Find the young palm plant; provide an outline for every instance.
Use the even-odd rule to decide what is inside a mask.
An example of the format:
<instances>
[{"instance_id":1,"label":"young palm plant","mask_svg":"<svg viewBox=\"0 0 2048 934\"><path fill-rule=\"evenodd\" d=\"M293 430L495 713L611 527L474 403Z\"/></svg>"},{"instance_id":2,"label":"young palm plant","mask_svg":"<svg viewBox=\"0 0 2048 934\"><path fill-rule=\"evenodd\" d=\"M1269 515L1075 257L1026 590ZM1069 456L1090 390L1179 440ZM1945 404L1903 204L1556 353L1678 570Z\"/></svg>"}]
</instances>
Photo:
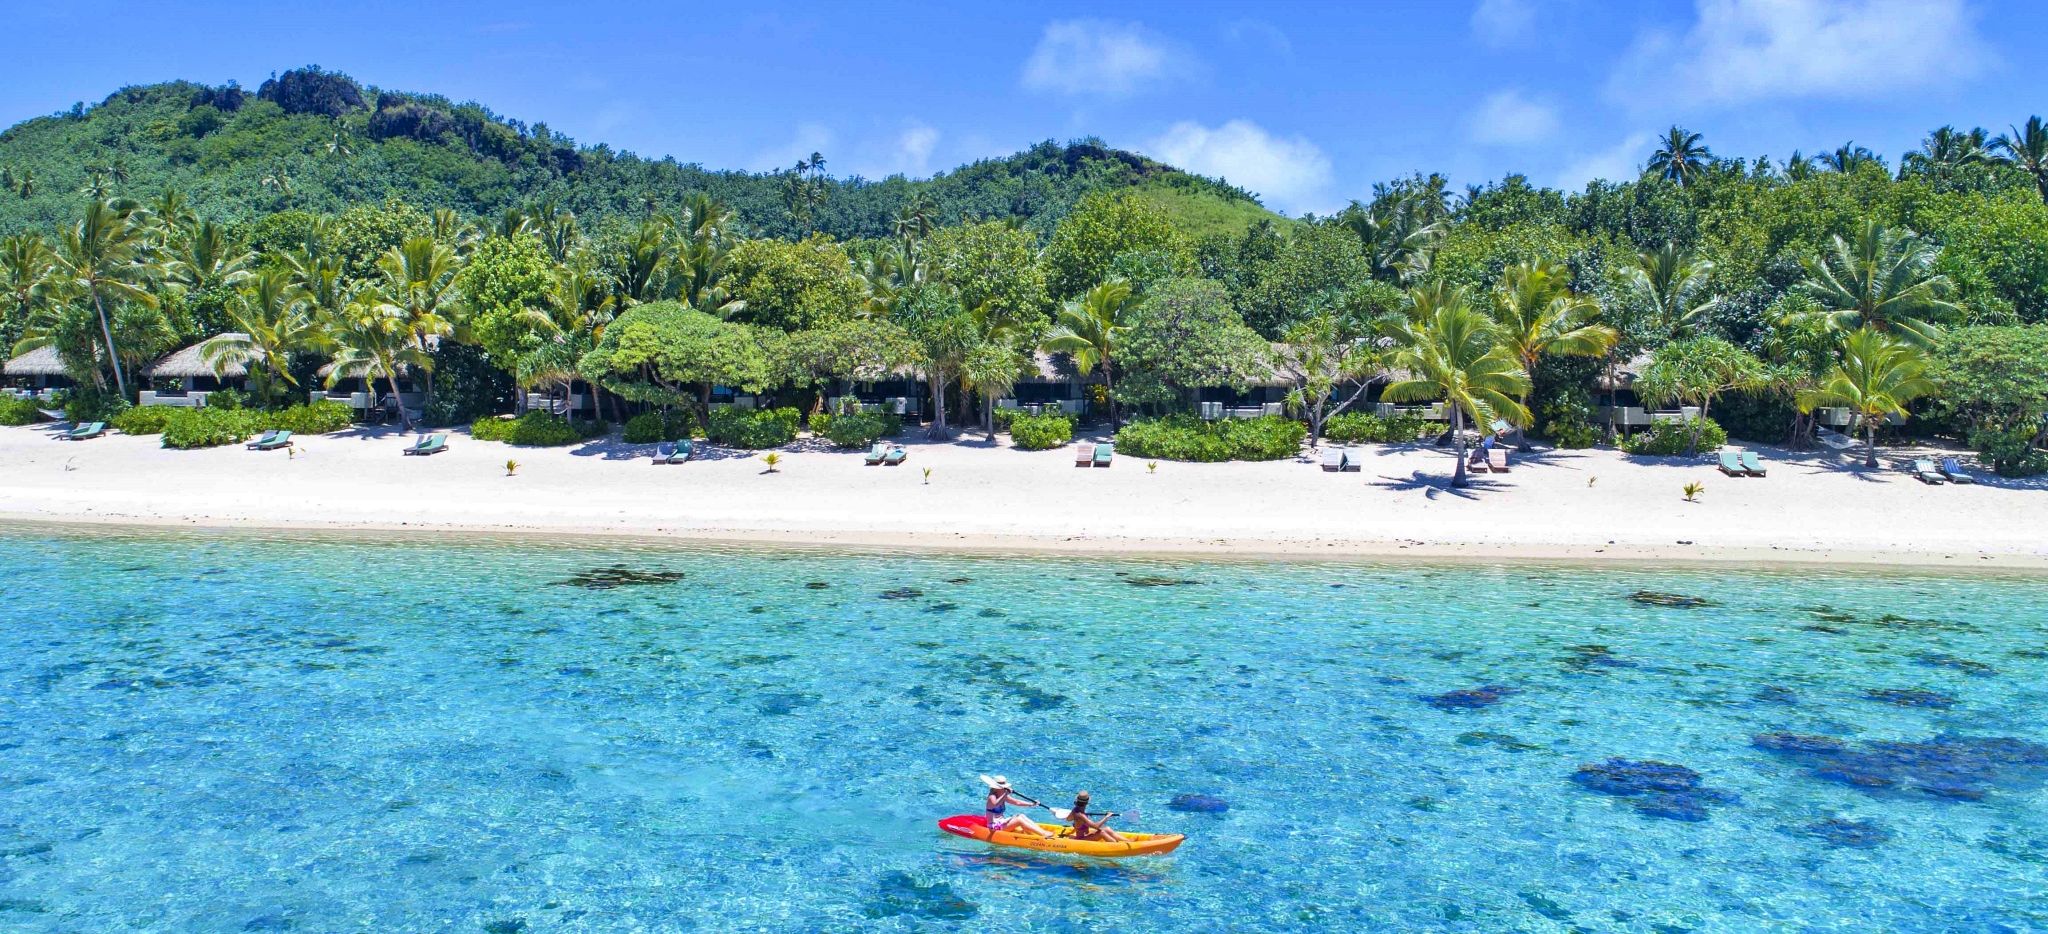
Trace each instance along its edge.
<instances>
[{"instance_id":1,"label":"young palm plant","mask_svg":"<svg viewBox=\"0 0 2048 934\"><path fill-rule=\"evenodd\" d=\"M1468 485L1463 428L1468 415L1474 424L1485 424L1497 417L1516 425L1526 424L1529 412L1519 400L1529 391L1529 380L1519 361L1500 342L1491 321L1473 307L1463 288L1451 289L1440 287L1411 289L1409 316L1388 326L1396 345L1389 361L1392 367L1409 375L1387 386L1381 397L1391 402L1443 399L1449 409L1456 463L1452 487Z\"/></svg>"},{"instance_id":2,"label":"young palm plant","mask_svg":"<svg viewBox=\"0 0 2048 934\"><path fill-rule=\"evenodd\" d=\"M1858 414L1865 429L1866 445L1865 467L1879 466L1875 450L1875 432L1879 420L1891 415L1904 415L1909 402L1936 391L1934 383L1925 376L1927 365L1925 351L1891 335L1866 327L1845 338L1841 361L1812 388L1800 393L1796 401L1802 412L1809 413L1821 406L1847 406Z\"/></svg>"},{"instance_id":3,"label":"young palm plant","mask_svg":"<svg viewBox=\"0 0 2048 934\"><path fill-rule=\"evenodd\" d=\"M1950 290L1949 278L1933 271L1940 247L1910 231L1892 231L1872 220L1847 241L1838 234L1824 253L1805 259L1807 277L1799 287L1823 306L1825 319L1835 330L1850 331L1865 327L1896 333L1905 341L1924 348L1933 346L1942 331L1929 317L1960 314L1960 307L1946 298Z\"/></svg>"}]
</instances>

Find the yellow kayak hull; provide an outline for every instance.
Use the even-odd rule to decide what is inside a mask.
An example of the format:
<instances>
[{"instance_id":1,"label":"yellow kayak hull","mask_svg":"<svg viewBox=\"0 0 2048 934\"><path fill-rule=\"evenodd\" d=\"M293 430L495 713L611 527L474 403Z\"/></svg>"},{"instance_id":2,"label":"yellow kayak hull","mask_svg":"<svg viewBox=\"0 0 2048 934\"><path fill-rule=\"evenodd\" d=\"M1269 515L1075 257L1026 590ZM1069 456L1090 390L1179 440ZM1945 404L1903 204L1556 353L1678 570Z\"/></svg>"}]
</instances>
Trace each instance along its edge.
<instances>
[{"instance_id":1,"label":"yellow kayak hull","mask_svg":"<svg viewBox=\"0 0 2048 934\"><path fill-rule=\"evenodd\" d=\"M1039 824L1056 834L1050 839L1026 832L989 832L985 816L977 815L956 815L938 821L939 830L953 835L1006 847L1106 858L1158 855L1171 852L1183 842L1184 834L1154 834L1119 831L1125 842L1077 840L1071 837L1071 827L1061 824Z\"/></svg>"}]
</instances>

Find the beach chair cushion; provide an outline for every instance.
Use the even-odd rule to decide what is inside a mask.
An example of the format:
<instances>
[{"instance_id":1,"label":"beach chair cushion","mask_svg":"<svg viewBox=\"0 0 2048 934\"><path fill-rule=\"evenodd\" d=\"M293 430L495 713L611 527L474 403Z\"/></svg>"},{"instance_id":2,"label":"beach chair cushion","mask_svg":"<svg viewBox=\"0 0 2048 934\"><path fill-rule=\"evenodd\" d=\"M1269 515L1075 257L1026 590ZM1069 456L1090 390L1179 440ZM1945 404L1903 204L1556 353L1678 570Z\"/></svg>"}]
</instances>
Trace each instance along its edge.
<instances>
[{"instance_id":1,"label":"beach chair cushion","mask_svg":"<svg viewBox=\"0 0 2048 934\"><path fill-rule=\"evenodd\" d=\"M1488 450L1488 464L1491 472L1509 472L1508 451L1504 448L1496 447Z\"/></svg>"},{"instance_id":2,"label":"beach chair cushion","mask_svg":"<svg viewBox=\"0 0 2048 934\"><path fill-rule=\"evenodd\" d=\"M1740 453L1740 464L1749 475L1760 477L1766 476L1766 469L1763 465L1759 456L1753 451L1745 451Z\"/></svg>"},{"instance_id":3,"label":"beach chair cushion","mask_svg":"<svg viewBox=\"0 0 2048 934\"><path fill-rule=\"evenodd\" d=\"M92 438L105 433L106 427L106 422L89 422L75 427L64 436L74 440Z\"/></svg>"},{"instance_id":4,"label":"beach chair cushion","mask_svg":"<svg viewBox=\"0 0 2048 934\"><path fill-rule=\"evenodd\" d=\"M1105 443L1096 445L1093 454L1093 464L1098 467L1110 467L1113 456L1113 445Z\"/></svg>"},{"instance_id":5,"label":"beach chair cushion","mask_svg":"<svg viewBox=\"0 0 2048 934\"><path fill-rule=\"evenodd\" d=\"M1094 459L1094 446L1084 443L1075 446L1075 462L1077 466L1090 466Z\"/></svg>"},{"instance_id":6,"label":"beach chair cushion","mask_svg":"<svg viewBox=\"0 0 2048 934\"><path fill-rule=\"evenodd\" d=\"M273 450L293 445L293 432L284 430L273 430L267 432L249 447L259 450Z\"/></svg>"},{"instance_id":7,"label":"beach chair cushion","mask_svg":"<svg viewBox=\"0 0 2048 934\"><path fill-rule=\"evenodd\" d=\"M1974 477L1962 468L1957 458L1951 456L1943 459L1940 465L1940 471L1952 482L1960 484L1973 484L1975 481Z\"/></svg>"},{"instance_id":8,"label":"beach chair cushion","mask_svg":"<svg viewBox=\"0 0 2048 934\"><path fill-rule=\"evenodd\" d=\"M1740 462L1739 456L1736 452L1724 450L1719 453L1719 469L1725 474L1732 477L1740 477L1749 475L1747 471Z\"/></svg>"},{"instance_id":9,"label":"beach chair cushion","mask_svg":"<svg viewBox=\"0 0 2048 934\"><path fill-rule=\"evenodd\" d=\"M883 460L883 464L891 466L899 465L907 459L907 450L900 446L895 446L888 450Z\"/></svg>"},{"instance_id":10,"label":"beach chair cushion","mask_svg":"<svg viewBox=\"0 0 2048 934\"><path fill-rule=\"evenodd\" d=\"M408 455L428 455L445 450L446 436L441 434L434 434L422 438L414 445L406 449L404 453Z\"/></svg>"},{"instance_id":11,"label":"beach chair cushion","mask_svg":"<svg viewBox=\"0 0 2048 934\"><path fill-rule=\"evenodd\" d=\"M1343 449L1337 448L1329 448L1323 452L1321 466L1324 471L1340 471L1344 468L1345 454Z\"/></svg>"},{"instance_id":12,"label":"beach chair cushion","mask_svg":"<svg viewBox=\"0 0 2048 934\"><path fill-rule=\"evenodd\" d=\"M1362 461L1352 449L1346 448L1343 451L1343 470L1353 472L1362 470Z\"/></svg>"},{"instance_id":13,"label":"beach chair cushion","mask_svg":"<svg viewBox=\"0 0 2048 934\"><path fill-rule=\"evenodd\" d=\"M655 464L669 464L674 463L678 448L675 443L665 442L657 445L657 449L653 459Z\"/></svg>"},{"instance_id":14,"label":"beach chair cushion","mask_svg":"<svg viewBox=\"0 0 2048 934\"><path fill-rule=\"evenodd\" d=\"M1946 482L1946 477L1935 469L1934 462L1924 459L1914 461L1913 470L1918 479L1931 485L1938 485Z\"/></svg>"},{"instance_id":15,"label":"beach chair cushion","mask_svg":"<svg viewBox=\"0 0 2048 934\"><path fill-rule=\"evenodd\" d=\"M888 445L881 443L875 443L865 457L864 463L871 466L883 463L889 452Z\"/></svg>"}]
</instances>

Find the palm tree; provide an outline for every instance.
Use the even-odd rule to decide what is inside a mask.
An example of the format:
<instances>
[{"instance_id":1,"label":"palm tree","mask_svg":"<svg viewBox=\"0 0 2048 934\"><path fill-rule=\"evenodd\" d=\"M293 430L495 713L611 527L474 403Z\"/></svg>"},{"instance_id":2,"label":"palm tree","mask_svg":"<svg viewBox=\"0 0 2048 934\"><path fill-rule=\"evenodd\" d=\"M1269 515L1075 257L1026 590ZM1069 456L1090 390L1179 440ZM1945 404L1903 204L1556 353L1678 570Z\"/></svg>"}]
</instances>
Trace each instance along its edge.
<instances>
[{"instance_id":1,"label":"palm tree","mask_svg":"<svg viewBox=\"0 0 2048 934\"><path fill-rule=\"evenodd\" d=\"M1719 304L1719 296L1701 296L1715 266L1711 261L1693 257L1673 243L1668 242L1657 250L1638 254L1636 263L1624 271L1624 286L1629 296L1650 311L1660 327L1673 330L1689 324Z\"/></svg>"},{"instance_id":2,"label":"palm tree","mask_svg":"<svg viewBox=\"0 0 2048 934\"><path fill-rule=\"evenodd\" d=\"M51 286L56 258L47 241L38 233L23 233L0 238L0 296L5 305L0 311L0 346L11 345L17 329L33 316L38 306L44 301Z\"/></svg>"},{"instance_id":3,"label":"palm tree","mask_svg":"<svg viewBox=\"0 0 2048 934\"><path fill-rule=\"evenodd\" d=\"M1907 341L1926 348L1938 340L1942 328L1927 316L1960 314L1960 307L1946 298L1951 286L1947 277L1933 271L1940 248L1909 230L1892 231L1872 220L1860 228L1852 241L1834 235L1830 250L1804 260L1807 277L1799 287L1823 306L1829 326L1845 332L1865 327L1897 332Z\"/></svg>"},{"instance_id":4,"label":"palm tree","mask_svg":"<svg viewBox=\"0 0 2048 934\"><path fill-rule=\"evenodd\" d=\"M125 157L118 156L107 165L107 172L116 187L125 186L131 176L131 170L128 162Z\"/></svg>"},{"instance_id":5,"label":"palm tree","mask_svg":"<svg viewBox=\"0 0 2048 934\"><path fill-rule=\"evenodd\" d=\"M568 263L558 268L540 306L526 309L524 316L540 339L539 345L520 353L512 368L514 380L523 390L538 386L559 387L566 397L578 377L577 362L596 345L613 316L616 301L611 282L588 255L577 254Z\"/></svg>"},{"instance_id":6,"label":"palm tree","mask_svg":"<svg viewBox=\"0 0 2048 934\"><path fill-rule=\"evenodd\" d=\"M1502 348L1520 362L1532 385L1539 359L1545 355L1604 357L1620 340L1619 330L1598 321L1601 309L1596 299L1569 291L1569 269L1547 260L1525 261L1507 269L1493 297L1492 314ZM1518 448L1528 450L1525 431L1517 429ZM1526 408L1527 394L1519 399Z\"/></svg>"},{"instance_id":7,"label":"palm tree","mask_svg":"<svg viewBox=\"0 0 2048 934\"><path fill-rule=\"evenodd\" d=\"M1374 278L1394 282L1412 281L1427 269L1429 257L1447 230L1444 221L1425 219L1429 199L1404 195L1376 198L1370 207L1354 206L1340 215L1340 223L1358 236Z\"/></svg>"},{"instance_id":8,"label":"palm tree","mask_svg":"<svg viewBox=\"0 0 2048 934\"><path fill-rule=\"evenodd\" d=\"M1098 284L1079 297L1065 302L1059 311L1055 325L1043 342L1043 349L1051 353L1069 353L1081 374L1100 370L1108 390L1112 434L1118 427L1118 414L1114 391L1114 360L1134 322L1137 304L1132 301L1132 286L1118 277Z\"/></svg>"},{"instance_id":9,"label":"palm tree","mask_svg":"<svg viewBox=\"0 0 2048 934\"><path fill-rule=\"evenodd\" d=\"M892 222L892 231L897 239L901 240L914 251L917 243L930 235L938 225L938 208L928 192L919 190L899 210Z\"/></svg>"},{"instance_id":10,"label":"palm tree","mask_svg":"<svg viewBox=\"0 0 2048 934\"><path fill-rule=\"evenodd\" d=\"M335 348L327 382L329 387L351 377L360 377L373 385L379 377L386 379L392 400L401 398L396 376L401 369L431 370L432 357L413 340L413 327L405 309L384 301L377 289L363 288L338 311L330 315L324 324ZM400 403L400 416L406 431L414 428L409 411Z\"/></svg>"},{"instance_id":11,"label":"palm tree","mask_svg":"<svg viewBox=\"0 0 2048 934\"><path fill-rule=\"evenodd\" d=\"M1702 144L1702 134L1688 132L1673 124L1668 131L1659 148L1653 155L1648 165L1648 171L1682 185L1688 184L1710 165L1713 156L1708 148Z\"/></svg>"},{"instance_id":12,"label":"palm tree","mask_svg":"<svg viewBox=\"0 0 2048 934\"><path fill-rule=\"evenodd\" d=\"M452 248L444 242L425 236L411 238L385 252L376 262L382 280L373 285L381 301L402 310L412 343L423 351L430 350L430 342L454 332L458 291L455 284L461 266Z\"/></svg>"},{"instance_id":13,"label":"palm tree","mask_svg":"<svg viewBox=\"0 0 2048 934\"><path fill-rule=\"evenodd\" d=\"M96 314L110 363L113 367L117 393L126 398L125 377L113 335L112 321L108 309L109 302L127 302L153 307L157 301L147 285L162 270L145 262L146 241L131 212L97 199L89 204L81 220L63 233L53 269L56 278L75 295L89 299Z\"/></svg>"},{"instance_id":14,"label":"palm tree","mask_svg":"<svg viewBox=\"0 0 2048 934\"><path fill-rule=\"evenodd\" d=\"M1456 463L1451 487L1468 486L1464 428L1466 418L1481 426L1501 417L1514 425L1526 425L1530 415L1520 400L1530 391L1530 382L1519 361L1500 341L1491 320L1473 308L1465 289L1438 286L1410 289L1408 316L1392 321L1386 330L1395 343L1388 366L1409 375L1386 386L1381 397L1388 402L1444 400L1449 410Z\"/></svg>"},{"instance_id":15,"label":"palm tree","mask_svg":"<svg viewBox=\"0 0 2048 934\"><path fill-rule=\"evenodd\" d=\"M1783 175L1788 179L1795 182L1807 179L1814 175L1814 160L1806 156L1799 150L1795 149L1782 165L1781 170Z\"/></svg>"},{"instance_id":16,"label":"palm tree","mask_svg":"<svg viewBox=\"0 0 2048 934\"><path fill-rule=\"evenodd\" d=\"M2003 160L2027 173L2034 181L2042 199L2048 202L2048 127L2039 116L2030 116L2023 127L2013 126L2009 134L1999 136L1990 143L1991 148L2003 153Z\"/></svg>"},{"instance_id":17,"label":"palm tree","mask_svg":"<svg viewBox=\"0 0 2048 934\"><path fill-rule=\"evenodd\" d=\"M262 186L277 191L282 200L288 203L293 191L293 180L288 168L281 161L272 165L271 169L259 180Z\"/></svg>"},{"instance_id":18,"label":"palm tree","mask_svg":"<svg viewBox=\"0 0 2048 934\"><path fill-rule=\"evenodd\" d=\"M290 353L325 350L329 341L325 329L313 313L313 305L295 285L289 269L272 266L252 276L238 293L229 314L236 331L215 337L202 346L202 359L219 374L233 367L244 367L260 398L274 404L286 388L299 388L288 368Z\"/></svg>"},{"instance_id":19,"label":"palm tree","mask_svg":"<svg viewBox=\"0 0 2048 934\"><path fill-rule=\"evenodd\" d=\"M33 169L25 168L16 176L16 184L19 197L24 200L33 196L35 192L37 179Z\"/></svg>"},{"instance_id":20,"label":"palm tree","mask_svg":"<svg viewBox=\"0 0 2048 934\"><path fill-rule=\"evenodd\" d=\"M675 252L675 246L670 236L670 222L664 215L655 215L642 221L624 244L616 262L618 281L622 306L657 300L665 293L665 285Z\"/></svg>"},{"instance_id":21,"label":"palm tree","mask_svg":"<svg viewBox=\"0 0 2048 934\"><path fill-rule=\"evenodd\" d=\"M1851 141L1830 152L1821 154L1818 158L1821 167L1828 171L1845 174L1850 173L1865 165L1883 165L1880 159L1868 148L1856 145Z\"/></svg>"},{"instance_id":22,"label":"palm tree","mask_svg":"<svg viewBox=\"0 0 2048 934\"><path fill-rule=\"evenodd\" d=\"M174 187L167 186L145 206L156 249L165 249L187 229L199 222L186 196Z\"/></svg>"},{"instance_id":23,"label":"palm tree","mask_svg":"<svg viewBox=\"0 0 2048 934\"><path fill-rule=\"evenodd\" d=\"M1876 468L1875 434L1878 421L1891 415L1904 415L1910 401L1937 391L1933 381L1926 377L1927 362L1923 349L1867 326L1849 334L1844 341L1841 361L1814 387L1798 394L1797 403L1802 413L1811 413L1816 407L1847 406L1858 414L1866 432L1866 467Z\"/></svg>"},{"instance_id":24,"label":"palm tree","mask_svg":"<svg viewBox=\"0 0 2048 934\"><path fill-rule=\"evenodd\" d=\"M237 284L248 275L248 269L255 261L255 255L235 241L225 226L206 219L173 245L166 270L173 281L195 291Z\"/></svg>"},{"instance_id":25,"label":"palm tree","mask_svg":"<svg viewBox=\"0 0 2048 934\"><path fill-rule=\"evenodd\" d=\"M105 200L109 194L108 173L106 168L95 165L87 168L87 178L78 191L97 201Z\"/></svg>"},{"instance_id":26,"label":"palm tree","mask_svg":"<svg viewBox=\"0 0 2048 934\"><path fill-rule=\"evenodd\" d=\"M1910 170L1939 179L1950 178L1967 169L1981 166L1992 160L1987 145L1987 132L1980 127L1964 133L1949 124L1932 131L1923 141L1920 149L1906 154L1901 160L1901 178Z\"/></svg>"},{"instance_id":27,"label":"palm tree","mask_svg":"<svg viewBox=\"0 0 2048 934\"><path fill-rule=\"evenodd\" d=\"M328 154L345 161L352 157L354 153L352 140L347 127L342 121L337 120L325 149Z\"/></svg>"}]
</instances>

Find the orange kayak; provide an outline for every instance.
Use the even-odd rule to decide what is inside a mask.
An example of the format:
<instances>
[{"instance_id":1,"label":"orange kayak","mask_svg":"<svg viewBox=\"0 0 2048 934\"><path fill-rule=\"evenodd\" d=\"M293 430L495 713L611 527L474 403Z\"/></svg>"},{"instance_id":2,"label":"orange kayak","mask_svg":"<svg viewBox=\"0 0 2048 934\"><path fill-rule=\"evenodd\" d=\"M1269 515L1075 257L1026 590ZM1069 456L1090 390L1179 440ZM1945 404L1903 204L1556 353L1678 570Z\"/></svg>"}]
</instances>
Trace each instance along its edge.
<instances>
[{"instance_id":1,"label":"orange kayak","mask_svg":"<svg viewBox=\"0 0 2048 934\"><path fill-rule=\"evenodd\" d=\"M1184 834L1153 834L1118 831L1127 842L1092 841L1076 840L1071 837L1071 827L1061 824L1040 823L1057 835L1051 838L1042 838L1034 834L1017 832L990 832L985 817L980 815L957 815L938 820L938 828L947 833L1000 846L1096 857L1113 858L1163 854L1171 852L1183 842Z\"/></svg>"}]
</instances>

